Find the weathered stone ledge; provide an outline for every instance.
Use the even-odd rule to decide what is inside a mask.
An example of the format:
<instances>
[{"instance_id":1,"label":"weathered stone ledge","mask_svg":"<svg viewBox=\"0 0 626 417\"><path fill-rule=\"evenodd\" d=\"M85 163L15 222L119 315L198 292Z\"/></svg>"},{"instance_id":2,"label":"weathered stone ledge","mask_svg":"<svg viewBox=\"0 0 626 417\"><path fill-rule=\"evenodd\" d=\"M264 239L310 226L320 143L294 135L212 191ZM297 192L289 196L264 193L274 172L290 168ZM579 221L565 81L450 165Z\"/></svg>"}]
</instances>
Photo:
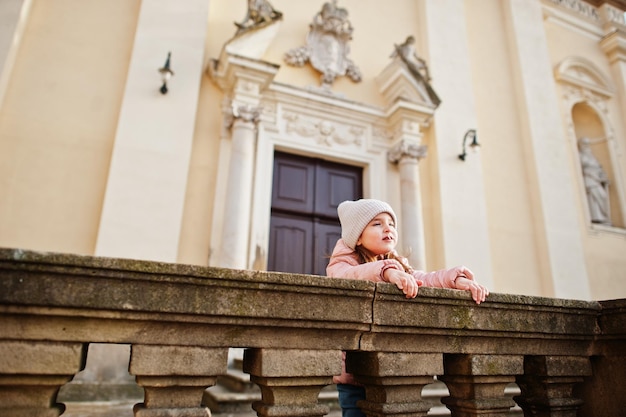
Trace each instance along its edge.
<instances>
[{"instance_id":1,"label":"weathered stone ledge","mask_svg":"<svg viewBox=\"0 0 626 417\"><path fill-rule=\"evenodd\" d=\"M499 415L515 404L504 396L504 387L515 381L522 391L516 401L525 411L565 404L573 417L578 409L590 416L616 415L625 405L620 390L626 382L626 300L591 302L492 293L484 304L476 305L466 292L421 287L418 297L409 301L392 285L314 276L228 269L6 249L0 249L0 411L3 416L43 415L58 416L63 407L54 403L58 390L84 366L86 348L90 342L131 344L130 371L145 391L144 403L136 408L135 415L149 417L207 415L201 393L226 371L228 347L246 348L244 370L261 389L264 398L254 406L259 415L325 415L328 411L316 401L319 393L341 370L341 351L348 351L347 368L365 385L368 399L363 406L369 415L426 415L431 404L421 399L421 387L432 382L435 375L445 382L451 394L443 402L451 409ZM408 399L405 394L408 388L415 389Z\"/></svg>"}]
</instances>

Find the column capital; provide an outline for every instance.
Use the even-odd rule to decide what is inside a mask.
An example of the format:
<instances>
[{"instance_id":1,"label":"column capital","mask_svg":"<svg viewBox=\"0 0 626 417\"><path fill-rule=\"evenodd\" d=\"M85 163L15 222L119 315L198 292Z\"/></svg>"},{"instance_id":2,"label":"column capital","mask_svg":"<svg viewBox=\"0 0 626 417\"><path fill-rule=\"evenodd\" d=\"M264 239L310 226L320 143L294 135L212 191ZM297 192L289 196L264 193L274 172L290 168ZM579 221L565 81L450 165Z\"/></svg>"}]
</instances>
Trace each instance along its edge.
<instances>
[{"instance_id":1,"label":"column capital","mask_svg":"<svg viewBox=\"0 0 626 417\"><path fill-rule=\"evenodd\" d=\"M256 124L259 122L262 109L262 106L252 106L248 104L236 104L234 103L231 108L231 115L234 119L238 119L246 122L250 122Z\"/></svg>"},{"instance_id":2,"label":"column capital","mask_svg":"<svg viewBox=\"0 0 626 417\"><path fill-rule=\"evenodd\" d=\"M247 103L240 103L232 102L228 105L223 107L223 115L224 119L223 126L223 135L227 137L226 132L232 128L235 122L251 125L250 128L255 127L260 120L262 110L262 106L254 106Z\"/></svg>"},{"instance_id":3,"label":"column capital","mask_svg":"<svg viewBox=\"0 0 626 417\"><path fill-rule=\"evenodd\" d=\"M406 158L410 158L419 160L426 157L427 153L427 145L421 145L412 141L404 140L400 140L399 142L392 146L388 152L388 160L392 163L399 163L402 159Z\"/></svg>"}]
</instances>

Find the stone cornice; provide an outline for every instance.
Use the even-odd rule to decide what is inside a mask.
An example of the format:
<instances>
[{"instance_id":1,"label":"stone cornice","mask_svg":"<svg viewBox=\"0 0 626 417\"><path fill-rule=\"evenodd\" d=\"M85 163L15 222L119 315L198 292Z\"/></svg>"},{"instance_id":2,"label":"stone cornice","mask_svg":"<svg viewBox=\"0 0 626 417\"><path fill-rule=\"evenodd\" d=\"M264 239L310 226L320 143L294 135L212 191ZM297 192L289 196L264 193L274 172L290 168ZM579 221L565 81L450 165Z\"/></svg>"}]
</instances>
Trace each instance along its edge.
<instances>
[{"instance_id":1,"label":"stone cornice","mask_svg":"<svg viewBox=\"0 0 626 417\"><path fill-rule=\"evenodd\" d=\"M626 0L585 0L585 2L597 7L607 4L611 5L624 11L626 10Z\"/></svg>"}]
</instances>

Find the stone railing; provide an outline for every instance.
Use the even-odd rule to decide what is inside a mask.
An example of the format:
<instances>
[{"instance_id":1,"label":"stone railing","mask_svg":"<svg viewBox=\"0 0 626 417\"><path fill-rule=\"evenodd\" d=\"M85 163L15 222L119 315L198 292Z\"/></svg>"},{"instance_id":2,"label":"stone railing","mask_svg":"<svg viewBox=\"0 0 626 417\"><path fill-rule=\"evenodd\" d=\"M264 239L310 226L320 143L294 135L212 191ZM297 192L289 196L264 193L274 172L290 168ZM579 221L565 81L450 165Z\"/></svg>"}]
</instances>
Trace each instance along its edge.
<instances>
[{"instance_id":1,"label":"stone railing","mask_svg":"<svg viewBox=\"0 0 626 417\"><path fill-rule=\"evenodd\" d=\"M514 398L527 416L619 416L626 408L624 390L626 383L626 300L590 302L498 294L491 294L486 302L477 306L464 291L421 288L417 299L406 300L393 285L302 275L234 270L184 265L0 249L0 415L4 417L25 416L59 416L65 407L55 402L58 390L83 368L88 343L131 344L130 372L145 392L144 400L134 411L137 417L193 417L211 414L202 401L204 391L226 372L228 348L245 348L243 369L260 388L263 397L252 406L259 416L323 416L329 409L318 402L318 394L341 370L341 351L347 351L347 367L366 388L367 399L361 405L368 416L425 416L432 404L421 397L422 388L437 378L447 385L450 395L442 400L454 416L504 416L515 403L503 393L506 385L516 382L521 393Z\"/></svg>"}]
</instances>

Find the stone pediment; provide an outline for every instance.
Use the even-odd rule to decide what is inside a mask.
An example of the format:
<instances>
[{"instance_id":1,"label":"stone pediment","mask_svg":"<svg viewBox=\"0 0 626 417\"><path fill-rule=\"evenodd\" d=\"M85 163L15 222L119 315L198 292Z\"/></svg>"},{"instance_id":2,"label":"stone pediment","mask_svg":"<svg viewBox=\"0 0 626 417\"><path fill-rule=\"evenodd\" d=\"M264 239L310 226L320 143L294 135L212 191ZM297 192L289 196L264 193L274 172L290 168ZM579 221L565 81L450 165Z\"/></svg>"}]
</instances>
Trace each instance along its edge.
<instances>
[{"instance_id":1,"label":"stone pediment","mask_svg":"<svg viewBox=\"0 0 626 417\"><path fill-rule=\"evenodd\" d=\"M400 57L395 57L376 79L379 85L380 91L386 100L388 107L399 101L403 101L435 110L440 103L440 100L428 82L423 79L417 79L409 70L403 61Z\"/></svg>"},{"instance_id":2,"label":"stone pediment","mask_svg":"<svg viewBox=\"0 0 626 417\"><path fill-rule=\"evenodd\" d=\"M253 27L242 32L239 32L224 45L223 50L229 54L242 56L254 59L262 59L271 44L279 31L281 20L276 20L257 27Z\"/></svg>"},{"instance_id":3,"label":"stone pediment","mask_svg":"<svg viewBox=\"0 0 626 417\"><path fill-rule=\"evenodd\" d=\"M606 98L612 97L614 93L614 89L610 82L598 68L594 64L582 57L569 57L560 62L554 70L556 79L561 82L564 82L583 89L592 91L597 94Z\"/></svg>"}]
</instances>

